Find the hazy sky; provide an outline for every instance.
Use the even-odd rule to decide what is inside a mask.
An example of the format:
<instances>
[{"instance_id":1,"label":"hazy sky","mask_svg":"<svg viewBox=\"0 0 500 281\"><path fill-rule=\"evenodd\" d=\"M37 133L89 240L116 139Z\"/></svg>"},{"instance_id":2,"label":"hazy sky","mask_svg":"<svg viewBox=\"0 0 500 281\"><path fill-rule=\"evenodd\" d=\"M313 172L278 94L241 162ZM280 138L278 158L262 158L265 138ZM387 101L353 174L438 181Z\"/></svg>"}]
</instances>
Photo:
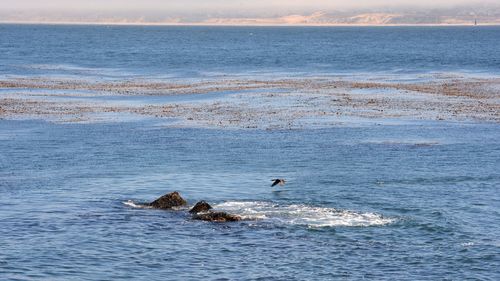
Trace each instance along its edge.
<instances>
[{"instance_id":1,"label":"hazy sky","mask_svg":"<svg viewBox=\"0 0 500 281\"><path fill-rule=\"evenodd\" d=\"M127 0L0 0L0 10L59 10L69 10L73 11L78 10L106 10L128 11L135 10L137 11L158 10L177 12L181 11L186 12L204 9L215 11L236 11L241 12L241 9L260 10L265 9L280 10L278 9L309 10L314 9L318 10L333 9L365 8L385 6L398 6L443 7L450 7L458 5L472 5L480 3L485 3L494 4L499 2L500 0L348 0L240 0Z\"/></svg>"}]
</instances>

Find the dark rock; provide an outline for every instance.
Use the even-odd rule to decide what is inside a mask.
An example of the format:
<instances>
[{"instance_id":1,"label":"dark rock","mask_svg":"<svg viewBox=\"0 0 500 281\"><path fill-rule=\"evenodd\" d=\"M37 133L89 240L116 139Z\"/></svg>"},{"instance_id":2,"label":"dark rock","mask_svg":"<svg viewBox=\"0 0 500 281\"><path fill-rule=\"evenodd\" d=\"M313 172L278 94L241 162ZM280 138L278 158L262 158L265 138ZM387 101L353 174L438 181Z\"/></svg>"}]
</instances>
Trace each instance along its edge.
<instances>
[{"instance_id":1,"label":"dark rock","mask_svg":"<svg viewBox=\"0 0 500 281\"><path fill-rule=\"evenodd\" d=\"M215 222L231 222L240 221L242 217L235 215L229 214L225 212L216 212L210 211L210 212L195 214L192 219L199 220Z\"/></svg>"},{"instance_id":2,"label":"dark rock","mask_svg":"<svg viewBox=\"0 0 500 281\"><path fill-rule=\"evenodd\" d=\"M178 192L173 192L162 196L149 204L151 207L161 209L170 209L174 207L178 207L186 205L187 203L180 195Z\"/></svg>"},{"instance_id":3,"label":"dark rock","mask_svg":"<svg viewBox=\"0 0 500 281\"><path fill-rule=\"evenodd\" d=\"M196 204L189 212L190 213L195 214L203 212L208 212L208 211L213 208L205 201L201 201L197 203Z\"/></svg>"}]
</instances>

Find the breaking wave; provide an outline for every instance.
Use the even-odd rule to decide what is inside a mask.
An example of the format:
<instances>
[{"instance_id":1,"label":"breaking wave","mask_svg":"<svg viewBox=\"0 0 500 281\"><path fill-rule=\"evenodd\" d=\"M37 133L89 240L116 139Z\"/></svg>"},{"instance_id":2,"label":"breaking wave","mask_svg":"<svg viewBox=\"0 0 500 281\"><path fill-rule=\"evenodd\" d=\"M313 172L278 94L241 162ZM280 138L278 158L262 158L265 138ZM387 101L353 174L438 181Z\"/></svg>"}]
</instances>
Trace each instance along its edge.
<instances>
[{"instance_id":1,"label":"breaking wave","mask_svg":"<svg viewBox=\"0 0 500 281\"><path fill-rule=\"evenodd\" d=\"M332 208L308 206L303 204L281 205L269 202L265 202L253 201L249 202L243 201L231 201L219 204L214 206L215 209L224 211L241 216L245 219L269 220L279 223L295 225L301 225L313 228L322 227L332 227L341 226L356 227L377 226L386 225L394 222L395 220L390 218L386 218L378 214L372 213L363 213L345 210L339 210Z\"/></svg>"},{"instance_id":2,"label":"breaking wave","mask_svg":"<svg viewBox=\"0 0 500 281\"><path fill-rule=\"evenodd\" d=\"M153 208L147 205L137 203L133 202L135 201L130 200L122 202L124 205L134 208Z\"/></svg>"}]
</instances>

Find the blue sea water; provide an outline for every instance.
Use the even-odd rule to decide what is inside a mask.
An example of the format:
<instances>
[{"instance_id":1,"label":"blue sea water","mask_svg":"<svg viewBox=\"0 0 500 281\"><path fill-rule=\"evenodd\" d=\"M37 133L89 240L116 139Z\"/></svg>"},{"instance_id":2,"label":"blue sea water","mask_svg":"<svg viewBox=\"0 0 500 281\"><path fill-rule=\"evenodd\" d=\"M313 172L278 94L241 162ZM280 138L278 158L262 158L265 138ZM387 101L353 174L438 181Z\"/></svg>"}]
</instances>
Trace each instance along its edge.
<instances>
[{"instance_id":1,"label":"blue sea water","mask_svg":"<svg viewBox=\"0 0 500 281\"><path fill-rule=\"evenodd\" d=\"M417 121L386 124L358 124L319 129L283 130L233 130L165 127L157 120L78 124L53 123L42 120L4 120L0 121L0 280L327 280L500 280L500 195L500 129L496 123ZM156 79L181 78L195 79L225 75L275 75L290 76L336 74L362 75L375 72L390 75L415 75L427 72L500 74L500 27L283 28L216 27L140 27L0 25L0 74L3 78L56 76L97 79L125 79L143 77ZM252 218L238 223L216 224L191 220L184 211L161 211L134 207L134 203L150 201L174 189L178 191L192 204L204 199L217 207ZM284 187L270 188L270 179L280 176L289 180Z\"/></svg>"},{"instance_id":2,"label":"blue sea water","mask_svg":"<svg viewBox=\"0 0 500 281\"><path fill-rule=\"evenodd\" d=\"M341 73L407 73L467 71L499 75L500 67L500 27L305 27L172 27L130 26L62 26L40 25L0 25L0 75L35 75L62 74L109 76L152 76L195 77L215 75L264 73L269 74L283 73L303 75Z\"/></svg>"}]
</instances>

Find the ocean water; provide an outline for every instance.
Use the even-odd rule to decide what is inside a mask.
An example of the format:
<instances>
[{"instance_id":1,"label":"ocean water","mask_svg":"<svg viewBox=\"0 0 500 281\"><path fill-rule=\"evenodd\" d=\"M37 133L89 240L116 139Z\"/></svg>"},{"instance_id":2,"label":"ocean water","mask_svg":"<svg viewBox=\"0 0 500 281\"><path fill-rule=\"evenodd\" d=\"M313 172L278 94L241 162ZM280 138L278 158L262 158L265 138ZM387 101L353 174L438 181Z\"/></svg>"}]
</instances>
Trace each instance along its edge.
<instances>
[{"instance_id":1,"label":"ocean water","mask_svg":"<svg viewBox=\"0 0 500 281\"><path fill-rule=\"evenodd\" d=\"M418 121L350 124L321 129L279 130L237 130L166 127L164 121L153 119L125 119L120 122L80 123L55 123L44 120L20 120L0 119L0 280L338 280L500 280L500 195L500 127L496 123L470 122ZM2 79L40 77L66 77L86 79L200 79L227 76L266 76L341 75L359 77L375 73L392 77L415 77L428 73L453 73L496 76L500 75L500 27L290 28L45 26L37 25L0 25L0 73ZM243 216L245 221L219 224L191 220L185 211L160 211L136 206L174 190L180 192L191 205L204 199L217 208ZM284 187L270 188L271 180L277 177L288 179Z\"/></svg>"},{"instance_id":2,"label":"ocean water","mask_svg":"<svg viewBox=\"0 0 500 281\"><path fill-rule=\"evenodd\" d=\"M202 27L90 26L12 25L0 25L0 75L68 75L96 77L202 77L224 75L257 75L292 75L343 74L389 73L464 72L495 74L500 70L500 27L335 27Z\"/></svg>"}]
</instances>

